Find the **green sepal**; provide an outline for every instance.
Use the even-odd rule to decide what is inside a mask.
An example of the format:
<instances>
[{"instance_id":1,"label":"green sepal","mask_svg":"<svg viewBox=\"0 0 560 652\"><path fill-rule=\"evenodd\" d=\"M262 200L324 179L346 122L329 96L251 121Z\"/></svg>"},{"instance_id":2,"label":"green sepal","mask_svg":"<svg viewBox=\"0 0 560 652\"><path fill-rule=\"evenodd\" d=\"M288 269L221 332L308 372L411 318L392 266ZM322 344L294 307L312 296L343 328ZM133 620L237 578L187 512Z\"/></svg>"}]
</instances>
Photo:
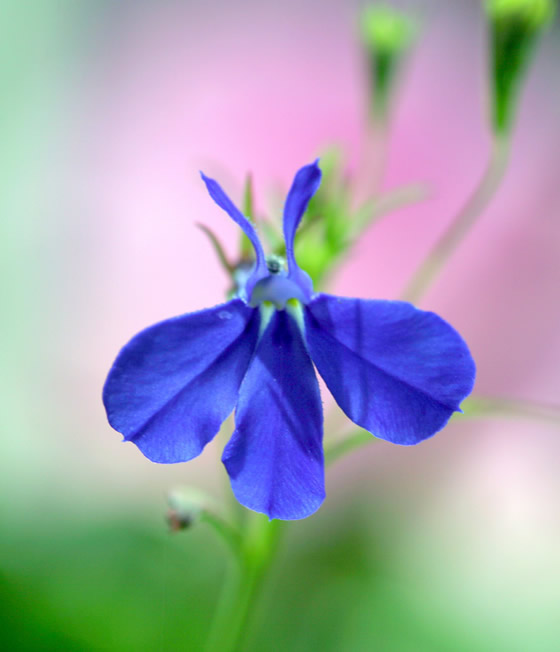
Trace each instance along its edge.
<instances>
[{"instance_id":1,"label":"green sepal","mask_svg":"<svg viewBox=\"0 0 560 652\"><path fill-rule=\"evenodd\" d=\"M243 213L249 221L254 222L254 198L252 176L249 172L246 178L243 199ZM240 237L239 249L240 253L239 260L251 260L254 256L252 244L246 235L243 232Z\"/></svg>"},{"instance_id":2,"label":"green sepal","mask_svg":"<svg viewBox=\"0 0 560 652\"><path fill-rule=\"evenodd\" d=\"M201 223L196 223L196 226L204 232L209 239L219 260L222 267L230 277L233 277L235 269L235 265L230 262L225 252L225 250L216 234L208 227Z\"/></svg>"}]
</instances>

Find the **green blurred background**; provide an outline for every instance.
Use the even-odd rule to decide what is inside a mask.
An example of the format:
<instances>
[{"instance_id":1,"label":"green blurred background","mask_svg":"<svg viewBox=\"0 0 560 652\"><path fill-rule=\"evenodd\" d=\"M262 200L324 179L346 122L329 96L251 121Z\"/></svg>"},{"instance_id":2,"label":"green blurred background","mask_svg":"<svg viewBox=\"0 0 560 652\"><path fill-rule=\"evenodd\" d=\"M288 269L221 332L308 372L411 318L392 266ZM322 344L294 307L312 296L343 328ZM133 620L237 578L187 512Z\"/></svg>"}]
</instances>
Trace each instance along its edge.
<instances>
[{"instance_id":1,"label":"green blurred background","mask_svg":"<svg viewBox=\"0 0 560 652\"><path fill-rule=\"evenodd\" d=\"M6 650L201 650L228 566L226 549L205 526L170 535L165 522L165 492L178 485L197 486L226 501L230 492L218 458L223 441L211 444L200 459L173 468L150 464L131 446L122 446L105 421L100 396L104 376L119 347L137 330L159 319L219 302L227 284L194 221L203 221L221 232L232 251L237 233L221 222L199 186L197 169L218 170L239 192L246 169L256 170L262 210L272 204L264 193L334 140L357 158L365 106L362 59L356 42L356 2L220 2L2 1L1 7L1 209L2 323L0 522L0 640ZM292 524L260 600L246 650L554 652L560 648L560 530L557 425L527 421L469 421L458 418L440 435L418 447L404 450L378 441L329 469L327 502L314 517ZM558 35L553 29L543 44L521 108L511 171L496 206L423 305L450 319L470 343L479 367L478 387L487 392L558 403L560 353L558 300L560 247ZM488 147L485 122L484 27L478 1L399 3L421 17L425 31L405 81L388 168L389 185L425 179L439 192L421 208L402 211L362 243L335 286L339 294L393 297L480 174Z\"/></svg>"}]
</instances>

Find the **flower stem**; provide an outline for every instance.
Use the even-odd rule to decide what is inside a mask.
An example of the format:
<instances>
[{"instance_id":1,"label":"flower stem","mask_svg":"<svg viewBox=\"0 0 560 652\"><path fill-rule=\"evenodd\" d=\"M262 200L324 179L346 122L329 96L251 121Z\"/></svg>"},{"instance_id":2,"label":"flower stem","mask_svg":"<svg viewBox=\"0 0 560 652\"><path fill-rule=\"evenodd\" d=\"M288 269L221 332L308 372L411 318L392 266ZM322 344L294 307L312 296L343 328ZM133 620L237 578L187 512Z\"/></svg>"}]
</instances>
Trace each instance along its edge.
<instances>
[{"instance_id":1,"label":"flower stem","mask_svg":"<svg viewBox=\"0 0 560 652\"><path fill-rule=\"evenodd\" d=\"M364 166L366 170L370 169L370 174L368 186L369 193L373 196L379 195L384 182L389 152L390 129L387 117L373 119L370 126L370 137L367 149L369 157L369 165Z\"/></svg>"},{"instance_id":2,"label":"flower stem","mask_svg":"<svg viewBox=\"0 0 560 652\"><path fill-rule=\"evenodd\" d=\"M494 136L491 155L485 172L480 182L467 202L437 242L417 271L402 295L402 299L411 302L417 302L425 293L462 240L471 228L494 195L500 184L506 170L509 158L509 140L507 136Z\"/></svg>"},{"instance_id":3,"label":"flower stem","mask_svg":"<svg viewBox=\"0 0 560 652\"><path fill-rule=\"evenodd\" d=\"M490 418L494 417L501 418L505 417L513 419L517 418L542 421L552 423L560 427L560 406L545 404L524 400L490 397L469 397L463 403L463 413L456 413L457 419ZM374 436L362 429L357 429L346 437L332 443L325 448L325 464L329 465L352 451L376 440Z\"/></svg>"},{"instance_id":4,"label":"flower stem","mask_svg":"<svg viewBox=\"0 0 560 652\"><path fill-rule=\"evenodd\" d=\"M251 512L248 516L247 522L242 535L240 563L231 566L218 603L216 615L207 641L206 652L233 652L242 649L242 642L247 633L249 623L260 587L276 551L282 523L281 521L269 521L265 516Z\"/></svg>"},{"instance_id":5,"label":"flower stem","mask_svg":"<svg viewBox=\"0 0 560 652\"><path fill-rule=\"evenodd\" d=\"M242 539L240 533L232 525L215 513L208 510L202 512L200 518L201 522L204 522L213 528L213 529L226 544L237 559L240 560L242 553Z\"/></svg>"},{"instance_id":6,"label":"flower stem","mask_svg":"<svg viewBox=\"0 0 560 652\"><path fill-rule=\"evenodd\" d=\"M423 185L419 183L415 183L399 187L382 193L364 203L358 210L355 217L355 224L352 231L350 240L353 241L366 230L386 216L409 205L424 201L429 195L428 189Z\"/></svg>"},{"instance_id":7,"label":"flower stem","mask_svg":"<svg viewBox=\"0 0 560 652\"><path fill-rule=\"evenodd\" d=\"M335 442L325 447L325 465L329 465L353 450L373 441L376 439L368 432L362 429L358 429L348 436Z\"/></svg>"},{"instance_id":8,"label":"flower stem","mask_svg":"<svg viewBox=\"0 0 560 652\"><path fill-rule=\"evenodd\" d=\"M532 401L491 397L470 397L463 402L463 415L458 415L458 418L474 418L499 417L522 418L550 422L560 426L560 406L533 402Z\"/></svg>"}]
</instances>

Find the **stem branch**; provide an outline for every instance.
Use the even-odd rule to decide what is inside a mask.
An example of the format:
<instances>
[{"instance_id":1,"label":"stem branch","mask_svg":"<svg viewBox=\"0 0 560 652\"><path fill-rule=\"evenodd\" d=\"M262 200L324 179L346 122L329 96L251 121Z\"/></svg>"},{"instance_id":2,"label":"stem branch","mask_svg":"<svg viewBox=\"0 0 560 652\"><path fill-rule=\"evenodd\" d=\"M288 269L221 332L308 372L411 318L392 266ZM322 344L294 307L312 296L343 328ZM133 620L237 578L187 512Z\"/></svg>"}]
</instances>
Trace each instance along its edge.
<instances>
[{"instance_id":1,"label":"stem branch","mask_svg":"<svg viewBox=\"0 0 560 652\"><path fill-rule=\"evenodd\" d=\"M435 279L445 264L492 198L498 188L506 170L509 157L509 141L507 136L494 136L491 155L485 172L480 182L467 202L437 242L417 271L406 288L402 296L403 300L417 302L424 294Z\"/></svg>"},{"instance_id":2,"label":"stem branch","mask_svg":"<svg viewBox=\"0 0 560 652\"><path fill-rule=\"evenodd\" d=\"M536 403L531 401L490 397L470 397L463 402L463 414L456 414L458 419L489 418L497 417L517 418L544 421L560 426L560 406ZM350 452L376 440L374 436L362 429L358 429L345 437L325 447L325 464L329 465Z\"/></svg>"},{"instance_id":3,"label":"stem branch","mask_svg":"<svg viewBox=\"0 0 560 652\"><path fill-rule=\"evenodd\" d=\"M373 441L375 441L375 437L368 432L362 429L358 429L346 437L338 440L325 447L325 465L329 465L353 450Z\"/></svg>"},{"instance_id":4,"label":"stem branch","mask_svg":"<svg viewBox=\"0 0 560 652\"><path fill-rule=\"evenodd\" d=\"M352 239L357 238L362 232L387 215L403 208L411 204L418 203L425 200L429 193L425 186L419 183L414 183L389 190L365 202L358 210L356 217L356 225L352 233Z\"/></svg>"},{"instance_id":5,"label":"stem branch","mask_svg":"<svg viewBox=\"0 0 560 652\"><path fill-rule=\"evenodd\" d=\"M218 515L208 510L204 510L201 515L200 520L211 526L214 530L228 546L234 554L235 557L239 560L242 554L242 540L239 531Z\"/></svg>"},{"instance_id":6,"label":"stem branch","mask_svg":"<svg viewBox=\"0 0 560 652\"><path fill-rule=\"evenodd\" d=\"M550 422L560 426L560 406L540 403L524 400L490 397L470 397L464 401L463 405L464 415L458 415L458 418L474 418L497 417L523 418L533 420L540 420Z\"/></svg>"}]
</instances>

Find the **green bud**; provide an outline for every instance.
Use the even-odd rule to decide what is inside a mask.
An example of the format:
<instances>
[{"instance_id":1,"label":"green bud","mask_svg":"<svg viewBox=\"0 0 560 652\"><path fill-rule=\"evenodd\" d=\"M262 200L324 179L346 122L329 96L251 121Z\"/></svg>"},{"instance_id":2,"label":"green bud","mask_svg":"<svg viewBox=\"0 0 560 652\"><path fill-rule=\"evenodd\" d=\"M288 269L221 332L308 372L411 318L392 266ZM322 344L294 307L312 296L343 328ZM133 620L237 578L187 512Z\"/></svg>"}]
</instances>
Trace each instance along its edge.
<instances>
[{"instance_id":1,"label":"green bud","mask_svg":"<svg viewBox=\"0 0 560 652\"><path fill-rule=\"evenodd\" d=\"M512 126L519 89L539 36L553 19L555 8L553 0L486 0L486 10L490 24L491 36L493 115L493 125L496 132L500 134L508 132Z\"/></svg>"},{"instance_id":2,"label":"green bud","mask_svg":"<svg viewBox=\"0 0 560 652\"><path fill-rule=\"evenodd\" d=\"M166 517L171 532L175 533L190 528L199 523L204 523L212 528L215 533L227 544L235 555L240 558L242 551L242 540L238 529L222 517L218 508L211 497L201 491L187 487L172 491L168 496L168 509Z\"/></svg>"},{"instance_id":3,"label":"green bud","mask_svg":"<svg viewBox=\"0 0 560 652\"><path fill-rule=\"evenodd\" d=\"M207 496L193 489L185 489L183 490L175 490L168 495L168 502L169 508L166 515L166 519L172 532L177 532L189 528L199 521L207 508L208 498Z\"/></svg>"},{"instance_id":4,"label":"green bud","mask_svg":"<svg viewBox=\"0 0 560 652\"><path fill-rule=\"evenodd\" d=\"M387 6L367 6L361 16L361 24L362 38L367 52L373 99L371 106L373 116L383 120L387 117L395 83L402 59L412 44L416 31L416 27L412 19L405 14Z\"/></svg>"}]
</instances>

